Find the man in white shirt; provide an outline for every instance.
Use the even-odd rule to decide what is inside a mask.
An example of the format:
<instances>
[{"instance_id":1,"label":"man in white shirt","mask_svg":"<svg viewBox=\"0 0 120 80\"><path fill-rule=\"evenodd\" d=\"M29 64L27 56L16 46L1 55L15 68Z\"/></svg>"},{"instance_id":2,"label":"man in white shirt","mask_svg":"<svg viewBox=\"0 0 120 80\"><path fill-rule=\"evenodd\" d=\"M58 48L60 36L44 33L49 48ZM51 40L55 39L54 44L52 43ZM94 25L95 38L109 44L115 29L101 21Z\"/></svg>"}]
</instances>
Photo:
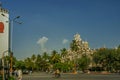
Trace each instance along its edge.
<instances>
[{"instance_id":1,"label":"man in white shirt","mask_svg":"<svg viewBox=\"0 0 120 80\"><path fill-rule=\"evenodd\" d=\"M19 69L18 72L18 80L22 80L22 70Z\"/></svg>"}]
</instances>

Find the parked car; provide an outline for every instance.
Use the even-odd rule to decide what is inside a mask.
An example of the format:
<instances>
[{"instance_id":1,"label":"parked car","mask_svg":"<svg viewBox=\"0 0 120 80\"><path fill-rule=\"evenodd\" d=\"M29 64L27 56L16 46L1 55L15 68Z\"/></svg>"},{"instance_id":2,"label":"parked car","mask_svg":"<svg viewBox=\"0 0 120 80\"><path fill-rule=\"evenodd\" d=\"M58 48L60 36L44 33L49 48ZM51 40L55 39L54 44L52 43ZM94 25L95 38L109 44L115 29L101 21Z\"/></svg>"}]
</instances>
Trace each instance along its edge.
<instances>
[{"instance_id":1,"label":"parked car","mask_svg":"<svg viewBox=\"0 0 120 80\"><path fill-rule=\"evenodd\" d=\"M29 74L29 71L27 70L23 70L22 73L25 74Z\"/></svg>"}]
</instances>

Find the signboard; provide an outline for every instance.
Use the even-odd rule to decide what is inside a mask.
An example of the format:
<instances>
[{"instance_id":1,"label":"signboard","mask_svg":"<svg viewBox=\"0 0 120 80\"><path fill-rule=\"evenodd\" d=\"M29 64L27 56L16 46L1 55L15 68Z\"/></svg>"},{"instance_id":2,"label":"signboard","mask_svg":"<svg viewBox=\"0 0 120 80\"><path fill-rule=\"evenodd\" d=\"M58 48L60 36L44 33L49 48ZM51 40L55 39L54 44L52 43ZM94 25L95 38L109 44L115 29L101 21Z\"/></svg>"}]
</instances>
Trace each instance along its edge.
<instances>
[{"instance_id":1,"label":"signboard","mask_svg":"<svg viewBox=\"0 0 120 80\"><path fill-rule=\"evenodd\" d=\"M3 33L4 31L4 26L3 22L0 22L0 33Z\"/></svg>"}]
</instances>

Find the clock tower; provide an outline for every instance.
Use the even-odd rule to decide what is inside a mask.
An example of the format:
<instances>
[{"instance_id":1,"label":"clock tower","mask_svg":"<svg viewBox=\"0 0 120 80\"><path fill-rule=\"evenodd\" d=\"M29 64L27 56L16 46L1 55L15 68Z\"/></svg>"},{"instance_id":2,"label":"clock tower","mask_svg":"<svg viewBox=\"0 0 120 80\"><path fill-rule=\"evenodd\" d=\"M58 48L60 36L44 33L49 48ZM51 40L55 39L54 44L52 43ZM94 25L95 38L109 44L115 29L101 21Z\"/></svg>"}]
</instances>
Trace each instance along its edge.
<instances>
[{"instance_id":1,"label":"clock tower","mask_svg":"<svg viewBox=\"0 0 120 80\"><path fill-rule=\"evenodd\" d=\"M0 2L0 57L1 59L3 55L8 55L8 51L9 41L9 14L7 9L2 8L2 6ZM3 16L4 15L6 16Z\"/></svg>"}]
</instances>

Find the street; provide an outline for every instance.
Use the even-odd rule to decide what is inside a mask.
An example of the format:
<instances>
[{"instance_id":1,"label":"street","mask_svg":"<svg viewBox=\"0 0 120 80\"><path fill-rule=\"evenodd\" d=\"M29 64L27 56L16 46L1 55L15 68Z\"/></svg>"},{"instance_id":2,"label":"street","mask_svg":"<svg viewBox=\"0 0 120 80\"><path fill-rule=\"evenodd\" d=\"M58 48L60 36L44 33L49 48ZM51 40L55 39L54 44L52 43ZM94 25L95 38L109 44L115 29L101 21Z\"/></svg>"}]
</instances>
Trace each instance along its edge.
<instances>
[{"instance_id":1,"label":"street","mask_svg":"<svg viewBox=\"0 0 120 80\"><path fill-rule=\"evenodd\" d=\"M106 75L100 74L66 74L68 73L64 74L63 75L62 73L60 78L55 78L54 75L53 75L49 73L41 72L37 72L39 73L34 73L30 75L23 75L23 79L21 80L120 80L120 75L118 74L104 74Z\"/></svg>"}]
</instances>

